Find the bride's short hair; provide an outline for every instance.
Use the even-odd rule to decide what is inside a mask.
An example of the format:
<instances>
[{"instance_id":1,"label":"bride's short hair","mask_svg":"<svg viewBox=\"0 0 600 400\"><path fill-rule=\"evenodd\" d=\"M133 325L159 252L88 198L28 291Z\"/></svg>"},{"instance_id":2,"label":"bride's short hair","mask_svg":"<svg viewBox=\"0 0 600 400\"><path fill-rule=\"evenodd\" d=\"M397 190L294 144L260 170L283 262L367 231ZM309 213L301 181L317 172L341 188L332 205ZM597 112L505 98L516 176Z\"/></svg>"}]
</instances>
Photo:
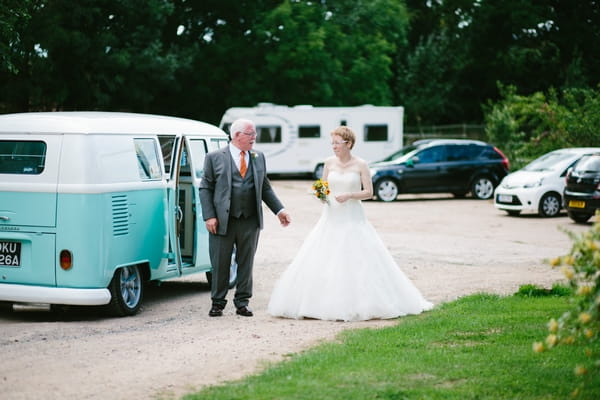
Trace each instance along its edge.
<instances>
[{"instance_id":1,"label":"bride's short hair","mask_svg":"<svg viewBox=\"0 0 600 400\"><path fill-rule=\"evenodd\" d=\"M349 127L345 126L339 126L331 132L331 136L335 135L339 136L345 141L350 143L350 149L352 149L354 145L356 140L356 136L354 132Z\"/></svg>"}]
</instances>

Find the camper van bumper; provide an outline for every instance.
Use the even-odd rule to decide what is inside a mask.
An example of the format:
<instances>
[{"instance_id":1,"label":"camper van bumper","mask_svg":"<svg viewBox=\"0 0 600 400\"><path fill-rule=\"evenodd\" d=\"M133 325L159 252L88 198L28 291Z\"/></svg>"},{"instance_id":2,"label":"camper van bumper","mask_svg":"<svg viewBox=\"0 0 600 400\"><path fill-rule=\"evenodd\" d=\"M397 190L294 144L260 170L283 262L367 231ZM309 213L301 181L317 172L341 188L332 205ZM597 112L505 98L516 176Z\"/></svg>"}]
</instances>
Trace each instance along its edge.
<instances>
[{"instance_id":1,"label":"camper van bumper","mask_svg":"<svg viewBox=\"0 0 600 400\"><path fill-rule=\"evenodd\" d=\"M111 298L109 290L105 288L91 289L61 288L11 284L0 284L0 301L12 302L35 303L53 304L76 305L90 306L97 305L104 305L109 303Z\"/></svg>"}]
</instances>

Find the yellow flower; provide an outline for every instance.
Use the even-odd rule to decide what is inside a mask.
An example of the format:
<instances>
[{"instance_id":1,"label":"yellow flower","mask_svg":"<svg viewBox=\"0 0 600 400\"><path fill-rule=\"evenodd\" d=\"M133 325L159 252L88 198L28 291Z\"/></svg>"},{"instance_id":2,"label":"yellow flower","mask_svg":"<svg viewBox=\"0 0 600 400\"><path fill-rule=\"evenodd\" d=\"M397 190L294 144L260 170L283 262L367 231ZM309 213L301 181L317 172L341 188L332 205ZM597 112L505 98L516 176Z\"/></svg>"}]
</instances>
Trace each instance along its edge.
<instances>
[{"instance_id":1,"label":"yellow flower","mask_svg":"<svg viewBox=\"0 0 600 400\"><path fill-rule=\"evenodd\" d=\"M561 341L565 344L572 344L576 341L575 340L573 336L569 336L565 338Z\"/></svg>"},{"instance_id":2,"label":"yellow flower","mask_svg":"<svg viewBox=\"0 0 600 400\"><path fill-rule=\"evenodd\" d=\"M558 322L553 318L549 321L548 326L548 328L549 332L554 333L556 333L558 330Z\"/></svg>"},{"instance_id":3,"label":"yellow flower","mask_svg":"<svg viewBox=\"0 0 600 400\"><path fill-rule=\"evenodd\" d=\"M572 268L565 266L564 265L561 269L561 270L567 279L571 280L573 278L574 274Z\"/></svg>"},{"instance_id":4,"label":"yellow flower","mask_svg":"<svg viewBox=\"0 0 600 400\"><path fill-rule=\"evenodd\" d=\"M577 291L577 294L580 295L587 295L591 293L592 291L592 287L587 285L583 285L585 286L580 286Z\"/></svg>"},{"instance_id":5,"label":"yellow flower","mask_svg":"<svg viewBox=\"0 0 600 400\"><path fill-rule=\"evenodd\" d=\"M540 353L544 351L544 347L543 343L539 342L534 342L533 345L533 351L537 353Z\"/></svg>"},{"instance_id":6,"label":"yellow flower","mask_svg":"<svg viewBox=\"0 0 600 400\"><path fill-rule=\"evenodd\" d=\"M550 259L550 264L553 268L554 267L561 265L561 259L560 257L556 257L551 260Z\"/></svg>"},{"instance_id":7,"label":"yellow flower","mask_svg":"<svg viewBox=\"0 0 600 400\"><path fill-rule=\"evenodd\" d=\"M572 265L576 262L575 261L574 257L569 255L570 256L565 256L564 261L567 265Z\"/></svg>"},{"instance_id":8,"label":"yellow flower","mask_svg":"<svg viewBox=\"0 0 600 400\"><path fill-rule=\"evenodd\" d=\"M547 336L546 341L547 345L550 347L552 347L556 345L558 341L558 339L556 335L555 334L551 334Z\"/></svg>"},{"instance_id":9,"label":"yellow flower","mask_svg":"<svg viewBox=\"0 0 600 400\"><path fill-rule=\"evenodd\" d=\"M583 366L581 365L577 365L575 368L574 373L575 371L575 375L579 376L583 375L587 373L587 369Z\"/></svg>"},{"instance_id":10,"label":"yellow flower","mask_svg":"<svg viewBox=\"0 0 600 400\"><path fill-rule=\"evenodd\" d=\"M594 335L594 333L592 329L586 328L583 333L589 339L593 337Z\"/></svg>"},{"instance_id":11,"label":"yellow flower","mask_svg":"<svg viewBox=\"0 0 600 400\"><path fill-rule=\"evenodd\" d=\"M591 315L588 313L584 312L580 314L578 318L579 321L584 324L588 323L591 319Z\"/></svg>"}]
</instances>

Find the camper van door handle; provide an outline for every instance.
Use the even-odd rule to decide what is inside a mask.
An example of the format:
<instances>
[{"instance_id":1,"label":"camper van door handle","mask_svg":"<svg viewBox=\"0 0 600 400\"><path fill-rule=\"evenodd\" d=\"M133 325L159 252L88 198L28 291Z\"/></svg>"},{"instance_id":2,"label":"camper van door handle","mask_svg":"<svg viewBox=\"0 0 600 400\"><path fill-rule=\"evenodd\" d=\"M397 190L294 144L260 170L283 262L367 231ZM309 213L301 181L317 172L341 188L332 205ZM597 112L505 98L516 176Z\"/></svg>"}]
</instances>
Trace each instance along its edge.
<instances>
[{"instance_id":1,"label":"camper van door handle","mask_svg":"<svg viewBox=\"0 0 600 400\"><path fill-rule=\"evenodd\" d=\"M10 219L8 216L0 216L0 220L7 221Z\"/></svg>"},{"instance_id":2,"label":"camper van door handle","mask_svg":"<svg viewBox=\"0 0 600 400\"><path fill-rule=\"evenodd\" d=\"M182 210L180 206L178 206L176 211L177 217L176 217L178 222L181 222L183 218L183 214Z\"/></svg>"}]
</instances>

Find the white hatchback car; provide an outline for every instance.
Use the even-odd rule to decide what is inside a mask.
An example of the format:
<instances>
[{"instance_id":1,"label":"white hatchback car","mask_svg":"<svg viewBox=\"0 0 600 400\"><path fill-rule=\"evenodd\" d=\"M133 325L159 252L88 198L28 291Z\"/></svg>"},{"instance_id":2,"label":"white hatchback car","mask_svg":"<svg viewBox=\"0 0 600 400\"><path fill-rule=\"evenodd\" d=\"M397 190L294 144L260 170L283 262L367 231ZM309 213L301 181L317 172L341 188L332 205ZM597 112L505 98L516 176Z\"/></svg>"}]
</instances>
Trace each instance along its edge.
<instances>
[{"instance_id":1,"label":"white hatchback car","mask_svg":"<svg viewBox=\"0 0 600 400\"><path fill-rule=\"evenodd\" d=\"M580 158L586 154L598 152L600 148L590 148L565 148L550 152L536 159L523 168L506 176L496 188L494 196L494 204L497 209L504 210L510 215L516 216L523 212L532 212L544 217L553 217L558 215L562 208L562 195L565 184L566 171Z\"/></svg>"}]
</instances>

